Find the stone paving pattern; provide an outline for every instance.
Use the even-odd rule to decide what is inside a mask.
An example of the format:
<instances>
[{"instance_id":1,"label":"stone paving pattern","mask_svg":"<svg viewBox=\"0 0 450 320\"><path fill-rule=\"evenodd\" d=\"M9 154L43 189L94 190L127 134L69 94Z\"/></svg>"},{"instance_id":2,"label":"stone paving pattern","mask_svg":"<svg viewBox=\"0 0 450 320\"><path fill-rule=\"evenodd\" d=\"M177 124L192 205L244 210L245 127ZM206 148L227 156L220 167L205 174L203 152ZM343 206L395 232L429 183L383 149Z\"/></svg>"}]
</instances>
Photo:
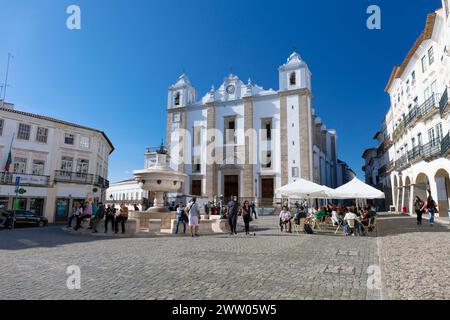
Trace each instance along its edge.
<instances>
[{"instance_id":1,"label":"stone paving pattern","mask_svg":"<svg viewBox=\"0 0 450 320\"><path fill-rule=\"evenodd\" d=\"M449 270L448 230L437 226L430 232L412 232L416 227L410 227L412 219L392 219L380 222L380 237L347 237L331 234L300 235L294 234L281 234L277 226L277 217L263 217L252 223L257 236L239 236L220 235L195 238L185 237L133 238L123 237L119 238L84 236L63 233L60 227L51 226L43 229L18 229L11 231L0 231L0 299L217 299L221 300L250 299L348 299L413 298L416 293L418 298L449 298L449 278L444 270ZM378 251L382 256L383 281L386 290L384 296L381 290L368 290L367 285L367 268L372 265L379 265ZM66 267L77 264L81 269L81 290L68 290L66 286ZM417 267L421 272L416 279ZM395 233L398 228L405 232Z\"/></svg>"},{"instance_id":2,"label":"stone paving pattern","mask_svg":"<svg viewBox=\"0 0 450 320\"><path fill-rule=\"evenodd\" d=\"M406 299L431 300L450 299L450 235L448 225L435 224L432 228L425 219L422 226L417 226L415 218L394 218L380 221L379 246L383 275L383 281L385 288L386 299Z\"/></svg>"}]
</instances>

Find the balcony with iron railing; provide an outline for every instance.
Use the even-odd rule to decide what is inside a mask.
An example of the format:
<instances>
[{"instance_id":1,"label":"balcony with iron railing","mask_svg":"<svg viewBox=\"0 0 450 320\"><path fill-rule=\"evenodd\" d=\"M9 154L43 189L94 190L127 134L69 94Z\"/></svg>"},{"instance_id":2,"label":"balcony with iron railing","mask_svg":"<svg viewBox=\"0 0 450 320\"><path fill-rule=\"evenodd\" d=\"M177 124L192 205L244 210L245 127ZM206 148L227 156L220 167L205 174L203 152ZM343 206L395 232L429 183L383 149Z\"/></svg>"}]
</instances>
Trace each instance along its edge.
<instances>
[{"instance_id":1,"label":"balcony with iron railing","mask_svg":"<svg viewBox=\"0 0 450 320\"><path fill-rule=\"evenodd\" d=\"M398 141L401 137L406 131L406 129L412 126L419 121L426 121L437 112L439 111L441 98L439 94L432 94L422 105L413 107L408 114L404 116L403 120L402 120L394 131L392 137L394 142Z\"/></svg>"},{"instance_id":2,"label":"balcony with iron railing","mask_svg":"<svg viewBox=\"0 0 450 320\"><path fill-rule=\"evenodd\" d=\"M448 132L447 135L442 139L441 144L441 155L445 157L449 156L450 154L450 135Z\"/></svg>"},{"instance_id":3,"label":"balcony with iron railing","mask_svg":"<svg viewBox=\"0 0 450 320\"><path fill-rule=\"evenodd\" d=\"M395 161L390 161L390 162L386 164L386 172L388 173L392 172L395 168Z\"/></svg>"},{"instance_id":4,"label":"balcony with iron railing","mask_svg":"<svg viewBox=\"0 0 450 320\"><path fill-rule=\"evenodd\" d=\"M15 185L17 176L20 178L20 185L23 186L50 187L50 176L31 174L20 173L0 172L0 185Z\"/></svg>"},{"instance_id":5,"label":"balcony with iron railing","mask_svg":"<svg viewBox=\"0 0 450 320\"><path fill-rule=\"evenodd\" d=\"M60 171L55 171L55 179L54 177L55 182L59 182L72 183L92 185L97 186L103 189L109 188L109 181L102 177L97 175L78 172Z\"/></svg>"},{"instance_id":6,"label":"balcony with iron railing","mask_svg":"<svg viewBox=\"0 0 450 320\"><path fill-rule=\"evenodd\" d=\"M439 106L441 117L445 115L448 112L449 108L449 101L448 88L446 88L440 100L439 105Z\"/></svg>"},{"instance_id":7,"label":"balcony with iron railing","mask_svg":"<svg viewBox=\"0 0 450 320\"><path fill-rule=\"evenodd\" d=\"M399 158L395 161L395 169L396 171L400 171L404 169L409 166L408 160L408 156L409 155L405 154Z\"/></svg>"}]
</instances>

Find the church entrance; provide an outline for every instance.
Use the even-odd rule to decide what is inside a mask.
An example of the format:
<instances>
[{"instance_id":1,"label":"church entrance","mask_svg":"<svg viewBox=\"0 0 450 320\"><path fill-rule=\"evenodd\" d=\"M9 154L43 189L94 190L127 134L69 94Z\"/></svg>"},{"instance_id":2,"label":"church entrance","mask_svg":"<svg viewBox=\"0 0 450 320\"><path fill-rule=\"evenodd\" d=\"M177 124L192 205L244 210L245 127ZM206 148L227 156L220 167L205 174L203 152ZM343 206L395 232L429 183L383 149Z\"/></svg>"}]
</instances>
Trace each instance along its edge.
<instances>
[{"instance_id":1,"label":"church entrance","mask_svg":"<svg viewBox=\"0 0 450 320\"><path fill-rule=\"evenodd\" d=\"M239 196L239 175L224 175L224 198L228 200L229 199L233 196Z\"/></svg>"},{"instance_id":2,"label":"church entrance","mask_svg":"<svg viewBox=\"0 0 450 320\"><path fill-rule=\"evenodd\" d=\"M272 178L261 178L261 204L265 206L270 205L272 204L274 196L274 179Z\"/></svg>"}]
</instances>

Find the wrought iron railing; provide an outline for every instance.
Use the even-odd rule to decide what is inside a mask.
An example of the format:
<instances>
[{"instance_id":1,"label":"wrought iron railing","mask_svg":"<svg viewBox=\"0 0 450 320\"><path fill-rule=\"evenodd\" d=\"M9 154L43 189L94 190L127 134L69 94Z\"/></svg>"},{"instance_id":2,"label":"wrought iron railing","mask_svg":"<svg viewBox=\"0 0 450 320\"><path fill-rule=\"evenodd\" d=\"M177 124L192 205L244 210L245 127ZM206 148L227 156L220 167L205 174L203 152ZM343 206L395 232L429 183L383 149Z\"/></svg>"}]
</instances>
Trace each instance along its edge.
<instances>
[{"instance_id":1,"label":"wrought iron railing","mask_svg":"<svg viewBox=\"0 0 450 320\"><path fill-rule=\"evenodd\" d=\"M82 184L94 185L105 189L109 187L109 181L101 176L90 174L78 172L60 171L55 171L55 179L54 177L55 182L77 183Z\"/></svg>"},{"instance_id":2,"label":"wrought iron railing","mask_svg":"<svg viewBox=\"0 0 450 320\"><path fill-rule=\"evenodd\" d=\"M445 156L449 153L450 147L450 136L448 132L447 135L442 139L441 144L441 155Z\"/></svg>"},{"instance_id":3,"label":"wrought iron railing","mask_svg":"<svg viewBox=\"0 0 450 320\"><path fill-rule=\"evenodd\" d=\"M449 102L448 89L447 87L443 94L440 100L439 104L440 114L442 115L448 110Z\"/></svg>"},{"instance_id":4,"label":"wrought iron railing","mask_svg":"<svg viewBox=\"0 0 450 320\"><path fill-rule=\"evenodd\" d=\"M0 184L7 185L15 185L17 177L20 177L20 186L33 186L48 187L50 184L50 178L49 176L30 174L19 173L1 172L0 175Z\"/></svg>"},{"instance_id":5,"label":"wrought iron railing","mask_svg":"<svg viewBox=\"0 0 450 320\"><path fill-rule=\"evenodd\" d=\"M435 111L439 110L442 99L438 94L432 94L421 106L414 106L408 114L404 116L403 120L402 120L394 131L392 137L394 142L400 139L400 138L404 133L406 128L411 125L420 120L426 118Z\"/></svg>"},{"instance_id":6,"label":"wrought iron railing","mask_svg":"<svg viewBox=\"0 0 450 320\"><path fill-rule=\"evenodd\" d=\"M409 155L405 154L395 161L395 170L400 171L405 168L408 164L408 156Z\"/></svg>"}]
</instances>

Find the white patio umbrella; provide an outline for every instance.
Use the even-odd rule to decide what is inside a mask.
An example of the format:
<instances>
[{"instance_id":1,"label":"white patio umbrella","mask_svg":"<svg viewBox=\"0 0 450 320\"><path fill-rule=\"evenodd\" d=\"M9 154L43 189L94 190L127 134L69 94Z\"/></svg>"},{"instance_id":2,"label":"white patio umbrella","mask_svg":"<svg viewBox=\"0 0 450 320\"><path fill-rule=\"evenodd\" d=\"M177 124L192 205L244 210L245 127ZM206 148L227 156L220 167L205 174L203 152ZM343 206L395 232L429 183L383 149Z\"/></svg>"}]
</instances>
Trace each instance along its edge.
<instances>
[{"instance_id":1,"label":"white patio umbrella","mask_svg":"<svg viewBox=\"0 0 450 320\"><path fill-rule=\"evenodd\" d=\"M315 192L310 195L312 198L323 199L334 199L334 192L335 190L326 186L322 186L322 190L317 192Z\"/></svg>"},{"instance_id":2,"label":"white patio umbrella","mask_svg":"<svg viewBox=\"0 0 450 320\"><path fill-rule=\"evenodd\" d=\"M357 178L355 177L354 179L347 183L335 189L330 193L333 199L385 199L385 194L381 191L371 186L366 184Z\"/></svg>"},{"instance_id":3,"label":"white patio umbrella","mask_svg":"<svg viewBox=\"0 0 450 320\"><path fill-rule=\"evenodd\" d=\"M307 198L311 198L311 194L319 192L325 190L323 186L319 185L308 180L303 179L299 179L294 182L277 189L276 192L277 194L285 197L289 197L293 198L294 197L306 199Z\"/></svg>"}]
</instances>

